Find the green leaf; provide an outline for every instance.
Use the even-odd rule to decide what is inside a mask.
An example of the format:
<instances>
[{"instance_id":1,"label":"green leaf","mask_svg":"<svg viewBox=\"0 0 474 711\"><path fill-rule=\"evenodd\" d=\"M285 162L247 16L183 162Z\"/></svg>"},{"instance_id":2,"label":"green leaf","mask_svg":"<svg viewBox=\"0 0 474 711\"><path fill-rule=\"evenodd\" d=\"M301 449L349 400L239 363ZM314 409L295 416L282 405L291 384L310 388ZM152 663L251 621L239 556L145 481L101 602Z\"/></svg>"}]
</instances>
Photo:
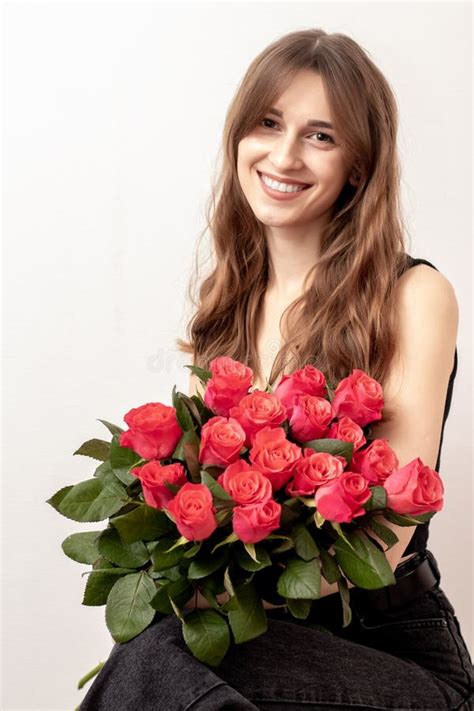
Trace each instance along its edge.
<instances>
[{"instance_id":1,"label":"green leaf","mask_svg":"<svg viewBox=\"0 0 474 711\"><path fill-rule=\"evenodd\" d=\"M167 552L170 547L177 541L170 537L163 537L158 542L154 549L152 554L154 570L155 572L165 570L175 566L180 562L183 557L184 553L183 547L175 548L174 550Z\"/></svg>"},{"instance_id":2,"label":"green leaf","mask_svg":"<svg viewBox=\"0 0 474 711\"><path fill-rule=\"evenodd\" d=\"M211 555L212 554L216 551L215 550L222 546L238 541L239 539L237 535L233 530L228 536L221 541L215 545L211 551Z\"/></svg>"},{"instance_id":3,"label":"green leaf","mask_svg":"<svg viewBox=\"0 0 474 711\"><path fill-rule=\"evenodd\" d=\"M370 511L380 509L385 509L387 504L387 498L386 489L382 486L374 486L370 488L371 492L371 496L368 500L363 506L366 511Z\"/></svg>"},{"instance_id":4,"label":"green leaf","mask_svg":"<svg viewBox=\"0 0 474 711\"><path fill-rule=\"evenodd\" d=\"M426 522L432 518L436 512L430 512L426 514L421 514L416 516L410 516L403 514L399 514L389 509L387 509L383 514L386 519L391 522L401 526L411 526Z\"/></svg>"},{"instance_id":5,"label":"green leaf","mask_svg":"<svg viewBox=\"0 0 474 711\"><path fill-rule=\"evenodd\" d=\"M124 430L120 427L105 420L104 420L97 418L99 422L100 422L105 425L105 426L109 431L112 435L119 434L121 434Z\"/></svg>"},{"instance_id":6,"label":"green leaf","mask_svg":"<svg viewBox=\"0 0 474 711\"><path fill-rule=\"evenodd\" d=\"M235 588L235 596L237 603L229 607L228 617L233 636L236 644L240 644L251 640L259 636L267 631L267 620L261 599L258 595L256 590L254 584L251 583Z\"/></svg>"},{"instance_id":7,"label":"green leaf","mask_svg":"<svg viewBox=\"0 0 474 711\"><path fill-rule=\"evenodd\" d=\"M350 595L348 587L347 581L342 575L337 581L340 597L341 597L343 614L343 627L347 627L350 623L352 618L352 613L350 605Z\"/></svg>"},{"instance_id":8,"label":"green leaf","mask_svg":"<svg viewBox=\"0 0 474 711\"><path fill-rule=\"evenodd\" d=\"M89 606L100 606L106 604L108 595L118 578L136 571L126 568L108 568L103 570L92 571L89 573L84 593L82 604Z\"/></svg>"},{"instance_id":9,"label":"green leaf","mask_svg":"<svg viewBox=\"0 0 474 711\"><path fill-rule=\"evenodd\" d=\"M103 462L95 469L93 476L99 478L103 478L111 473L113 473L113 471L110 465L110 462L111 461L107 460Z\"/></svg>"},{"instance_id":10,"label":"green leaf","mask_svg":"<svg viewBox=\"0 0 474 711\"><path fill-rule=\"evenodd\" d=\"M136 477L128 472L128 471L142 461L141 457L129 447L121 447L119 443L119 435L115 434L113 437L110 448L110 463L115 475L121 482L127 486L136 481Z\"/></svg>"},{"instance_id":11,"label":"green leaf","mask_svg":"<svg viewBox=\"0 0 474 711\"><path fill-rule=\"evenodd\" d=\"M218 611L205 609L192 611L184 617L182 624L183 639L194 657L203 663L213 667L218 667L224 658L230 645L230 632L227 621Z\"/></svg>"},{"instance_id":12,"label":"green leaf","mask_svg":"<svg viewBox=\"0 0 474 711\"><path fill-rule=\"evenodd\" d=\"M327 551L322 547L320 551L321 563L321 571L324 577L329 584L332 584L339 580L341 576L341 572L334 556Z\"/></svg>"},{"instance_id":13,"label":"green leaf","mask_svg":"<svg viewBox=\"0 0 474 711\"><path fill-rule=\"evenodd\" d=\"M176 530L175 525L162 510L151 507L146 504L141 504L128 513L111 518L110 522L118 531L123 541L127 543L132 543L136 541L152 541Z\"/></svg>"},{"instance_id":14,"label":"green leaf","mask_svg":"<svg viewBox=\"0 0 474 711\"><path fill-rule=\"evenodd\" d=\"M203 578L213 573L226 564L229 558L229 551L225 548L221 548L217 553L210 553L207 551L200 559L197 555L191 562L188 571L188 579L195 580Z\"/></svg>"},{"instance_id":15,"label":"green leaf","mask_svg":"<svg viewBox=\"0 0 474 711\"><path fill-rule=\"evenodd\" d=\"M89 531L71 534L62 542L61 546L64 553L70 558L78 563L93 564L100 556L96 540L102 531Z\"/></svg>"},{"instance_id":16,"label":"green leaf","mask_svg":"<svg viewBox=\"0 0 474 711\"><path fill-rule=\"evenodd\" d=\"M116 479L112 480L92 478L72 486L58 504L57 510L66 517L79 522L91 522L104 520L117 511L123 506L126 495L125 489Z\"/></svg>"},{"instance_id":17,"label":"green leaf","mask_svg":"<svg viewBox=\"0 0 474 711\"><path fill-rule=\"evenodd\" d=\"M143 571L138 573L133 573L117 580L108 595L105 614L106 624L115 642L123 643L133 638L149 626L155 615L155 611L150 603L156 591L155 582Z\"/></svg>"},{"instance_id":18,"label":"green leaf","mask_svg":"<svg viewBox=\"0 0 474 711\"><path fill-rule=\"evenodd\" d=\"M287 598L287 606L290 612L295 618L300 619L307 619L308 616L311 610L312 600L308 599L295 599Z\"/></svg>"},{"instance_id":19,"label":"green leaf","mask_svg":"<svg viewBox=\"0 0 474 711\"><path fill-rule=\"evenodd\" d=\"M339 522L334 521L330 521L332 527L341 538L350 546L350 542L348 539Z\"/></svg>"},{"instance_id":20,"label":"green leaf","mask_svg":"<svg viewBox=\"0 0 474 711\"><path fill-rule=\"evenodd\" d=\"M320 597L320 592L321 574L318 559L314 559L310 561L304 561L298 558L289 560L284 571L279 577L277 585L277 590L278 594L286 598L301 599L316 599Z\"/></svg>"},{"instance_id":21,"label":"green leaf","mask_svg":"<svg viewBox=\"0 0 474 711\"><path fill-rule=\"evenodd\" d=\"M334 544L337 561L345 575L355 586L366 589L375 589L396 583L395 578L390 565L385 555L367 536L363 531L356 531L346 534L350 545L344 540L339 537Z\"/></svg>"},{"instance_id":22,"label":"green leaf","mask_svg":"<svg viewBox=\"0 0 474 711\"><path fill-rule=\"evenodd\" d=\"M174 400L174 405L176 413L176 417L181 428L184 432L191 431L195 430L196 425L190 412L187 406L183 400L180 396L181 395L179 392Z\"/></svg>"},{"instance_id":23,"label":"green leaf","mask_svg":"<svg viewBox=\"0 0 474 711\"><path fill-rule=\"evenodd\" d=\"M202 541L198 541L194 543L192 547L187 550L183 555L184 558L193 558L200 550L202 546Z\"/></svg>"},{"instance_id":24,"label":"green leaf","mask_svg":"<svg viewBox=\"0 0 474 711\"><path fill-rule=\"evenodd\" d=\"M224 501L232 502L233 506L235 503L231 496L227 493L223 487L219 484L209 472L202 468L200 472L201 480L202 484L209 488L214 498Z\"/></svg>"},{"instance_id":25,"label":"green leaf","mask_svg":"<svg viewBox=\"0 0 474 711\"><path fill-rule=\"evenodd\" d=\"M344 456L349 466L352 459L354 448L353 443L343 441L338 439L330 438L324 438L322 439L315 439L301 444L302 447L308 447L318 452L328 452L334 456L339 455Z\"/></svg>"},{"instance_id":26,"label":"green leaf","mask_svg":"<svg viewBox=\"0 0 474 711\"><path fill-rule=\"evenodd\" d=\"M188 368L191 372L199 378L205 385L212 376L211 371L206 370L194 365L185 365L184 367Z\"/></svg>"},{"instance_id":27,"label":"green leaf","mask_svg":"<svg viewBox=\"0 0 474 711\"><path fill-rule=\"evenodd\" d=\"M177 459L183 462L187 462L187 456L191 461L194 472L194 458L197 457L199 451L200 441L198 436L195 430L188 430L183 433L176 446L174 451L171 456L173 459ZM194 483L199 483L198 477ZM194 473L198 474L198 470ZM198 459L197 462L199 464Z\"/></svg>"},{"instance_id":28,"label":"green leaf","mask_svg":"<svg viewBox=\"0 0 474 711\"><path fill-rule=\"evenodd\" d=\"M160 586L150 603L153 608L163 614L173 614L173 608L170 602L170 597L178 607L184 607L193 594L194 590L192 586L185 578L181 577L174 581L164 581Z\"/></svg>"},{"instance_id":29,"label":"green leaf","mask_svg":"<svg viewBox=\"0 0 474 711\"><path fill-rule=\"evenodd\" d=\"M380 539L384 541L387 545L389 549L399 541L398 536L388 527L381 523L374 517L369 521L368 525Z\"/></svg>"},{"instance_id":30,"label":"green leaf","mask_svg":"<svg viewBox=\"0 0 474 711\"><path fill-rule=\"evenodd\" d=\"M292 537L295 542L295 550L298 556L308 562L319 555L319 549L314 540L311 534L303 523L300 523L295 526L292 531Z\"/></svg>"},{"instance_id":31,"label":"green leaf","mask_svg":"<svg viewBox=\"0 0 474 711\"><path fill-rule=\"evenodd\" d=\"M94 438L83 443L73 454L76 455L78 454L90 457L97 460L106 461L110 455L110 443L99 439Z\"/></svg>"},{"instance_id":32,"label":"green leaf","mask_svg":"<svg viewBox=\"0 0 474 711\"><path fill-rule=\"evenodd\" d=\"M201 402L198 398L198 402L192 397L190 397L184 393L180 392L179 395L180 399L185 403L191 414L195 419L198 425L202 425L201 418L201 409L202 407Z\"/></svg>"},{"instance_id":33,"label":"green leaf","mask_svg":"<svg viewBox=\"0 0 474 711\"><path fill-rule=\"evenodd\" d=\"M245 570L252 572L260 570L271 565L271 559L269 554L263 545L255 544L254 545L255 552L258 562L251 558L245 548L240 544L235 546L232 554L234 559L239 566Z\"/></svg>"},{"instance_id":34,"label":"green leaf","mask_svg":"<svg viewBox=\"0 0 474 711\"><path fill-rule=\"evenodd\" d=\"M71 490L73 487L73 485L69 485L64 487L59 490L51 497L45 502L50 504L54 509L60 513L59 506L62 501L65 497Z\"/></svg>"},{"instance_id":35,"label":"green leaf","mask_svg":"<svg viewBox=\"0 0 474 711\"><path fill-rule=\"evenodd\" d=\"M117 530L113 527L109 527L100 534L97 544L100 554L116 565L129 568L138 568L144 565L148 562L150 557L147 549L143 541L137 541L133 543L125 543L121 538Z\"/></svg>"}]
</instances>

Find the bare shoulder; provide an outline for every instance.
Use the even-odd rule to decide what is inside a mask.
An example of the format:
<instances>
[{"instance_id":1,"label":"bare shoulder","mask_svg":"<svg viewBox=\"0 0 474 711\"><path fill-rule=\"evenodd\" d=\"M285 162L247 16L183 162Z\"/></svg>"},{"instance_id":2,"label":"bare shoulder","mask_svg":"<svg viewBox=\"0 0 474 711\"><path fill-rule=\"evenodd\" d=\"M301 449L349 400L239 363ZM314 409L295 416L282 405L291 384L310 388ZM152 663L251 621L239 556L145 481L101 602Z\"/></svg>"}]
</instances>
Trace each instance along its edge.
<instances>
[{"instance_id":1,"label":"bare shoulder","mask_svg":"<svg viewBox=\"0 0 474 711\"><path fill-rule=\"evenodd\" d=\"M409 269L400 278L397 287L397 342L396 355L383 388L386 405L393 410L394 416L391 422L376 424L373 430L374 437L386 437L398 455L402 465L419 456L425 464L434 467L437 460L449 379L453 368L458 326L458 304L454 288L445 275L428 265L420 264Z\"/></svg>"},{"instance_id":2,"label":"bare shoulder","mask_svg":"<svg viewBox=\"0 0 474 711\"><path fill-rule=\"evenodd\" d=\"M404 390L413 388L418 392L421 381L425 381L427 388L433 388L435 383L439 383L441 396L452 369L458 331L459 315L458 303L454 287L443 273L425 264L419 264L406 271L400 278L397 285L396 304L398 315L397 358L393 364L386 386L387 394L395 399Z\"/></svg>"},{"instance_id":3,"label":"bare shoulder","mask_svg":"<svg viewBox=\"0 0 474 711\"><path fill-rule=\"evenodd\" d=\"M428 310L434 306L443 307L443 311L454 316L458 315L458 305L454 287L447 277L440 271L425 264L418 264L405 272L398 280L398 298L399 306L413 306L415 311L425 306Z\"/></svg>"}]
</instances>

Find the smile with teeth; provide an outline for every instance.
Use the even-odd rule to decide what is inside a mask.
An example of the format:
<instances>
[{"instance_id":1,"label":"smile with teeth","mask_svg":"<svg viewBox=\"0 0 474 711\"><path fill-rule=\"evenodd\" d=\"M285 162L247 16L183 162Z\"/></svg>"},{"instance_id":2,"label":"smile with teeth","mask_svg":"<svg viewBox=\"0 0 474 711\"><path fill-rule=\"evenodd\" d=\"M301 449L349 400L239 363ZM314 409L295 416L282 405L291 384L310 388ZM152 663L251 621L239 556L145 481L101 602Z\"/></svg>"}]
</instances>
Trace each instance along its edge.
<instances>
[{"instance_id":1,"label":"smile with teeth","mask_svg":"<svg viewBox=\"0 0 474 711\"><path fill-rule=\"evenodd\" d=\"M264 175L265 174L259 173L260 177L263 182L269 187L280 192L285 192L283 193L292 192L298 192L307 189L311 185L298 185L282 183L275 180L271 179Z\"/></svg>"}]
</instances>

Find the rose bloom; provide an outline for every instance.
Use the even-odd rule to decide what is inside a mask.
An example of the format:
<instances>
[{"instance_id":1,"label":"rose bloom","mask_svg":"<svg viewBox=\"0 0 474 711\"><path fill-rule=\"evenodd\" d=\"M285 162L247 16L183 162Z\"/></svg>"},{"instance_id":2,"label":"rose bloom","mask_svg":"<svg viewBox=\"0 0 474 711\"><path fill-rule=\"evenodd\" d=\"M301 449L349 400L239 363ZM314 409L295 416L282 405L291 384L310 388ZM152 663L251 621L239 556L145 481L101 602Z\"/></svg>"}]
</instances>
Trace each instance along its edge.
<instances>
[{"instance_id":1,"label":"rose bloom","mask_svg":"<svg viewBox=\"0 0 474 711\"><path fill-rule=\"evenodd\" d=\"M326 520L338 522L350 522L356 517L366 513L362 506L371 496L371 492L367 481L362 474L350 471L344 471L336 480L318 488L315 495L315 502L317 510Z\"/></svg>"},{"instance_id":2,"label":"rose bloom","mask_svg":"<svg viewBox=\"0 0 474 711\"><path fill-rule=\"evenodd\" d=\"M273 392L286 407L293 405L299 395L306 394L324 398L327 394L327 389L325 377L323 373L312 365L306 365L305 367L294 372L288 375L283 375L280 382Z\"/></svg>"},{"instance_id":3,"label":"rose bloom","mask_svg":"<svg viewBox=\"0 0 474 711\"><path fill-rule=\"evenodd\" d=\"M238 421L231 417L227 418L219 416L215 416L208 420L203 426L201 430L201 440L198 458L201 463L205 465L212 465L225 467L239 458L240 453L244 445L246 436L244 431Z\"/></svg>"},{"instance_id":4,"label":"rose bloom","mask_svg":"<svg viewBox=\"0 0 474 711\"><path fill-rule=\"evenodd\" d=\"M150 506L157 509L163 509L174 496L173 492L165 486L164 482L180 486L187 482L185 470L181 463L175 463L163 466L156 460L147 463L141 467L137 467L131 470L131 474L140 479L143 491L145 502Z\"/></svg>"},{"instance_id":5,"label":"rose bloom","mask_svg":"<svg viewBox=\"0 0 474 711\"><path fill-rule=\"evenodd\" d=\"M240 423L246 434L246 447L252 446L254 440L255 434L265 426L276 427L280 426L287 418L287 409L274 394L256 390L241 398L238 406L231 408L230 415Z\"/></svg>"},{"instance_id":6,"label":"rose bloom","mask_svg":"<svg viewBox=\"0 0 474 711\"><path fill-rule=\"evenodd\" d=\"M325 437L330 423L334 416L331 404L327 399L317 396L305 394L298 396L291 408L291 414L289 423L292 434L297 441L304 442Z\"/></svg>"},{"instance_id":7,"label":"rose bloom","mask_svg":"<svg viewBox=\"0 0 474 711\"><path fill-rule=\"evenodd\" d=\"M240 400L247 394L249 389L252 384L253 372L250 368L238 361L226 356L221 356L213 359L210 364L211 378L207 381L204 396L204 402L207 407L218 415L228 417L230 413L230 409L239 404Z\"/></svg>"},{"instance_id":8,"label":"rose bloom","mask_svg":"<svg viewBox=\"0 0 474 711\"><path fill-rule=\"evenodd\" d=\"M252 467L249 463L242 459L228 466L224 472L216 480L232 498L236 502L241 505L261 504L269 500L272 496L272 488L270 480L258 470Z\"/></svg>"},{"instance_id":9,"label":"rose bloom","mask_svg":"<svg viewBox=\"0 0 474 711\"><path fill-rule=\"evenodd\" d=\"M265 427L255 435L254 443L249 453L249 457L253 465L269 478L272 484L272 490L276 491L290 480L295 464L302 456L300 447L286 439L284 428L275 428Z\"/></svg>"},{"instance_id":10,"label":"rose bloom","mask_svg":"<svg viewBox=\"0 0 474 711\"><path fill-rule=\"evenodd\" d=\"M374 379L369 376L363 371L359 369L354 369L351 375L341 380L336 388L334 397L331 404L337 417L348 416L362 427L367 424L381 419L384 402L381 385Z\"/></svg>"},{"instance_id":11,"label":"rose bloom","mask_svg":"<svg viewBox=\"0 0 474 711\"><path fill-rule=\"evenodd\" d=\"M123 418L130 429L121 433L119 437L119 446L130 448L137 453L144 459L164 459L170 457L183 433L177 420L175 408L161 403L148 403L136 408L132 408Z\"/></svg>"},{"instance_id":12,"label":"rose bloom","mask_svg":"<svg viewBox=\"0 0 474 711\"><path fill-rule=\"evenodd\" d=\"M248 506L238 506L233 509L233 530L240 540L245 543L256 543L264 539L273 531L279 528L280 524L281 509L281 505L272 498L265 503Z\"/></svg>"},{"instance_id":13,"label":"rose bloom","mask_svg":"<svg viewBox=\"0 0 474 711\"><path fill-rule=\"evenodd\" d=\"M285 491L291 496L309 496L313 495L317 487L324 485L335 479L341 475L347 462L345 458L339 455L335 456L326 452L317 452L308 447L304 449L304 454L302 458L296 462L293 479L286 486Z\"/></svg>"},{"instance_id":14,"label":"rose bloom","mask_svg":"<svg viewBox=\"0 0 474 711\"><path fill-rule=\"evenodd\" d=\"M387 439L374 439L367 448L354 454L351 463L351 469L362 473L369 482L374 485L381 485L386 479L399 465L399 461L396 454L389 444Z\"/></svg>"},{"instance_id":15,"label":"rose bloom","mask_svg":"<svg viewBox=\"0 0 474 711\"><path fill-rule=\"evenodd\" d=\"M213 499L210 490L203 484L189 482L184 484L171 501L167 504L166 509L172 516L181 535L191 541L200 541L209 537L217 527L217 522L215 518L216 509L213 505Z\"/></svg>"},{"instance_id":16,"label":"rose bloom","mask_svg":"<svg viewBox=\"0 0 474 711\"><path fill-rule=\"evenodd\" d=\"M354 452L364 445L366 441L362 428L349 417L343 415L340 419L332 423L326 435L326 438L330 438L339 439L353 444Z\"/></svg>"},{"instance_id":17,"label":"rose bloom","mask_svg":"<svg viewBox=\"0 0 474 711\"><path fill-rule=\"evenodd\" d=\"M420 458L417 458L389 475L383 485L387 493L387 506L399 514L417 515L435 511L440 511L443 507L444 486L439 473L424 464Z\"/></svg>"}]
</instances>

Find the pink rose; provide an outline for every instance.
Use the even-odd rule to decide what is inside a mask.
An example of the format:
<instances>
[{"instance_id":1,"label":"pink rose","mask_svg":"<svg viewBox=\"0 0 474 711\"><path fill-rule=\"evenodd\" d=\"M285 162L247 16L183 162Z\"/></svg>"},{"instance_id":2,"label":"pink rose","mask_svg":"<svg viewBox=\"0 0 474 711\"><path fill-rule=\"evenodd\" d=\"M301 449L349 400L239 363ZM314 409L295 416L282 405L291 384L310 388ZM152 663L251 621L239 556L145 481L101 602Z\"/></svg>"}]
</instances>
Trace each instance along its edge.
<instances>
[{"instance_id":1,"label":"pink rose","mask_svg":"<svg viewBox=\"0 0 474 711\"><path fill-rule=\"evenodd\" d=\"M397 513L411 515L417 515L435 511L440 511L443 507L444 486L439 473L424 464L420 458L417 458L389 475L383 485L387 493L387 506Z\"/></svg>"},{"instance_id":2,"label":"pink rose","mask_svg":"<svg viewBox=\"0 0 474 711\"><path fill-rule=\"evenodd\" d=\"M269 500L272 496L272 488L270 480L259 471L246 462L247 461L241 459L228 466L224 472L216 480L232 498L236 502L241 505L261 504Z\"/></svg>"},{"instance_id":3,"label":"pink rose","mask_svg":"<svg viewBox=\"0 0 474 711\"><path fill-rule=\"evenodd\" d=\"M291 414L289 422L291 432L294 438L300 442L307 442L314 439L319 439L325 437L330 423L334 416L330 402L326 399L318 396L304 394L298 396L291 408Z\"/></svg>"},{"instance_id":4,"label":"pink rose","mask_svg":"<svg viewBox=\"0 0 474 711\"><path fill-rule=\"evenodd\" d=\"M203 426L201 430L201 440L198 458L201 463L205 465L212 465L226 467L231 463L238 459L245 442L245 433L240 424L233 417L227 418L219 416L215 416L208 420Z\"/></svg>"},{"instance_id":5,"label":"pink rose","mask_svg":"<svg viewBox=\"0 0 474 711\"><path fill-rule=\"evenodd\" d=\"M346 459L338 455L336 456L326 452L317 452L310 448L304 448L304 455L300 460L296 462L293 479L286 486L285 491L291 496L309 496L313 495L317 487L324 485L337 478L343 473L346 463Z\"/></svg>"},{"instance_id":6,"label":"pink rose","mask_svg":"<svg viewBox=\"0 0 474 711\"><path fill-rule=\"evenodd\" d=\"M350 471L346 471L332 482L318 488L315 495L315 501L317 510L326 520L338 522L350 522L356 517L366 513L362 506L371 496L371 492L367 481L364 476L358 473Z\"/></svg>"},{"instance_id":7,"label":"pink rose","mask_svg":"<svg viewBox=\"0 0 474 711\"><path fill-rule=\"evenodd\" d=\"M291 477L295 464L302 455L300 447L287 439L283 428L276 428L266 427L255 434L254 443L249 454L249 458L254 466L270 479L273 491L277 490L287 483Z\"/></svg>"},{"instance_id":8,"label":"pink rose","mask_svg":"<svg viewBox=\"0 0 474 711\"><path fill-rule=\"evenodd\" d=\"M283 375L280 382L273 392L286 407L290 407L295 402L298 395L306 394L324 398L327 394L326 380L323 373L312 365L306 365L305 367L294 372L288 375Z\"/></svg>"},{"instance_id":9,"label":"pink rose","mask_svg":"<svg viewBox=\"0 0 474 711\"><path fill-rule=\"evenodd\" d=\"M183 433L177 420L175 408L161 403L148 403L136 408L132 408L124 417L124 420L129 427L127 431L121 433L119 437L119 443L121 447L127 447L139 454L141 458L149 460L154 459L164 459L170 457Z\"/></svg>"},{"instance_id":10,"label":"pink rose","mask_svg":"<svg viewBox=\"0 0 474 711\"><path fill-rule=\"evenodd\" d=\"M280 426L287 418L287 411L285 407L274 394L265 392L259 390L255 390L242 398L237 406L231 408L230 415L240 423L246 434L246 446L250 447L253 443L255 434L265 426L276 427Z\"/></svg>"},{"instance_id":11,"label":"pink rose","mask_svg":"<svg viewBox=\"0 0 474 711\"><path fill-rule=\"evenodd\" d=\"M374 485L381 485L386 479L399 465L399 461L396 454L389 444L387 439L374 439L367 448L354 454L351 463L351 469L362 473L369 482Z\"/></svg>"},{"instance_id":12,"label":"pink rose","mask_svg":"<svg viewBox=\"0 0 474 711\"><path fill-rule=\"evenodd\" d=\"M189 540L198 541L208 538L218 526L215 517L216 509L213 505L212 495L209 489L203 484L189 482L183 485L166 507L172 516L180 534Z\"/></svg>"},{"instance_id":13,"label":"pink rose","mask_svg":"<svg viewBox=\"0 0 474 711\"><path fill-rule=\"evenodd\" d=\"M334 397L331 404L336 415L339 418L345 415L349 417L362 427L371 422L381 419L384 402L381 385L374 379L369 376L363 371L359 369L354 369L351 375L341 380L336 388Z\"/></svg>"},{"instance_id":14,"label":"pink rose","mask_svg":"<svg viewBox=\"0 0 474 711\"><path fill-rule=\"evenodd\" d=\"M156 459L140 467L135 467L130 473L140 479L143 491L145 502L150 506L154 508L163 509L174 496L173 492L166 487L164 482L180 486L187 482L185 470L181 463L175 463L163 466Z\"/></svg>"},{"instance_id":15,"label":"pink rose","mask_svg":"<svg viewBox=\"0 0 474 711\"><path fill-rule=\"evenodd\" d=\"M263 504L259 504L248 506L238 506L233 509L233 530L240 540L245 543L256 543L266 538L273 530L278 529L280 525L281 505L271 498Z\"/></svg>"},{"instance_id":16,"label":"pink rose","mask_svg":"<svg viewBox=\"0 0 474 711\"><path fill-rule=\"evenodd\" d=\"M366 441L362 428L350 418L346 416L342 416L339 420L332 423L326 435L326 438L330 438L339 439L353 444L354 452L364 445Z\"/></svg>"},{"instance_id":17,"label":"pink rose","mask_svg":"<svg viewBox=\"0 0 474 711\"><path fill-rule=\"evenodd\" d=\"M211 378L207 381L204 396L204 402L207 407L218 415L228 417L230 413L231 408L238 405L240 401L247 393L252 384L253 372L250 368L238 361L226 356L221 356L213 359L210 364Z\"/></svg>"}]
</instances>

